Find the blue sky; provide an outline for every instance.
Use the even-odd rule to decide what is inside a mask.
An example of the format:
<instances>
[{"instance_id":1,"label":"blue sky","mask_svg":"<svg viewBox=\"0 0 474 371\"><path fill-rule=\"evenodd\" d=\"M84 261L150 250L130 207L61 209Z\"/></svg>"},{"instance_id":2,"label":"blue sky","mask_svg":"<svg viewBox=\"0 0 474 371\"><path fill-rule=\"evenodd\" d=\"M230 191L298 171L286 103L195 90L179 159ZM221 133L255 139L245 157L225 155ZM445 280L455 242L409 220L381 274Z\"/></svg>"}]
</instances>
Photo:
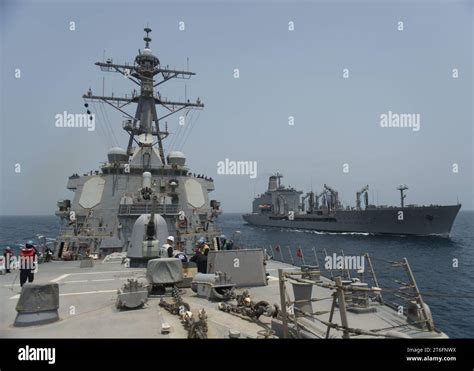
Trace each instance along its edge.
<instances>
[{"instance_id":1,"label":"blue sky","mask_svg":"<svg viewBox=\"0 0 474 371\"><path fill-rule=\"evenodd\" d=\"M410 186L406 203L429 204L453 204L459 199L466 209L473 209L473 7L470 1L262 1L255 2L73 1L19 1L1 0L1 145L0 214L53 214L58 199L73 197L65 188L68 175L94 170L105 160L108 148L114 145L126 146L127 136L121 128L122 116L108 107L106 115L97 106L97 130L55 128L55 115L62 112L84 113L82 94L90 87L99 94L105 76L105 92L120 95L131 92L135 86L119 75L101 72L93 63L103 59L104 53L118 63L133 61L138 49L143 47L143 27L148 23L153 30L151 47L163 65L185 69L188 56L191 70L198 74L189 81L172 81L164 85L160 94L175 99L184 99L185 83L189 99L200 98L206 106L199 116L195 113L193 129L186 141L178 130L177 116L167 120L170 131L180 133L180 138L165 142L165 149L180 142L192 172L207 174L215 179L216 190L213 195L227 212L249 211L254 194L265 191L268 176L275 171L283 172L285 184L305 190L320 190L325 183L338 190L344 203L354 205L356 191L369 183L371 201L381 204L399 204L399 194L395 188L400 182ZM419 113L421 118L421 128L417 133L408 128L380 128L380 115L389 111L401 113ZM217 163L226 159L257 161L259 177L217 175ZM13 170L16 163L21 163L22 171L19 175ZM452 79L452 68L459 69L459 78ZM235 67L241 72L239 80L232 77ZM295 117L295 126L288 125L288 116ZM69 31L70 21L76 22L76 31ZM117 141L106 127L107 117ZM185 32L178 29L179 21L185 22ZM294 31L287 30L290 20L296 25ZM349 79L342 78L345 67L349 70ZM451 172L454 163L459 165L459 173ZM343 163L349 164L349 173L343 173ZM21 78L15 78L16 68L21 68ZM401 20L404 26L403 32L396 28Z\"/></svg>"}]
</instances>

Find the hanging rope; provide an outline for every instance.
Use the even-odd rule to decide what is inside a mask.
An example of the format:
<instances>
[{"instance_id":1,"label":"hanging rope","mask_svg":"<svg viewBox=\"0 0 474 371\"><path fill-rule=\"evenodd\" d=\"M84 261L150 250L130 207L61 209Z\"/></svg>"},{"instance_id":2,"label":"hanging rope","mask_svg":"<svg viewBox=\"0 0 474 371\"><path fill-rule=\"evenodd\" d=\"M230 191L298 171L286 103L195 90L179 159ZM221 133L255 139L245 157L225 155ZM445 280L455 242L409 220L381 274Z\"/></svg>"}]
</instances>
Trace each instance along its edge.
<instances>
[{"instance_id":1,"label":"hanging rope","mask_svg":"<svg viewBox=\"0 0 474 371\"><path fill-rule=\"evenodd\" d=\"M99 126L99 130L101 131L101 137L102 141L107 148L109 148L112 146L111 143L111 139L108 134L106 128L104 127L102 123L96 122L97 126ZM97 119L98 117L98 113L97 115L98 110L95 104L96 103L92 101L91 103L93 107L94 112L96 116Z\"/></svg>"},{"instance_id":2,"label":"hanging rope","mask_svg":"<svg viewBox=\"0 0 474 371\"><path fill-rule=\"evenodd\" d=\"M111 135L111 139L114 144L118 146L118 142L114 132L113 129L111 122L106 118L106 115L105 110L103 106L103 103L99 103L100 110L103 118L104 120L105 125L109 131L110 135Z\"/></svg>"},{"instance_id":3,"label":"hanging rope","mask_svg":"<svg viewBox=\"0 0 474 371\"><path fill-rule=\"evenodd\" d=\"M185 124L185 127L182 134L181 135L178 139L178 140L175 144L176 150L180 151L183 145L181 144L184 142L185 138L188 134L187 134L190 130L192 127L195 113L194 109L191 113L189 120L187 120L187 124Z\"/></svg>"},{"instance_id":4,"label":"hanging rope","mask_svg":"<svg viewBox=\"0 0 474 371\"><path fill-rule=\"evenodd\" d=\"M114 127L111 120L109 118L108 114L107 109L103 107L103 103L101 106L104 113L109 126L113 136L116 144L117 146L119 145L119 141L117 139L114 129L113 129Z\"/></svg>"},{"instance_id":5,"label":"hanging rope","mask_svg":"<svg viewBox=\"0 0 474 371\"><path fill-rule=\"evenodd\" d=\"M185 138L183 143L180 148L182 149L186 143L186 142L189 137L191 132L192 132L194 125L198 120L200 115L200 111L199 111L197 116L191 124L191 127L187 134L186 138Z\"/></svg>"}]
</instances>

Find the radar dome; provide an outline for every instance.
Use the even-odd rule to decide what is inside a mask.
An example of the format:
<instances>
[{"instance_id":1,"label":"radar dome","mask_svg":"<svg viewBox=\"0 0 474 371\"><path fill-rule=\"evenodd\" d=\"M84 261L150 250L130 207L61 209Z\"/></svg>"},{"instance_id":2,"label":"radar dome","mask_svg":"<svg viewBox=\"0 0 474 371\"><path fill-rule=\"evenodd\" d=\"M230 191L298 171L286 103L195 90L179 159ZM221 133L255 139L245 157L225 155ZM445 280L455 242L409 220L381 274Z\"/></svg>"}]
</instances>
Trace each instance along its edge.
<instances>
[{"instance_id":1,"label":"radar dome","mask_svg":"<svg viewBox=\"0 0 474 371\"><path fill-rule=\"evenodd\" d=\"M167 157L168 163L169 165L173 165L184 166L186 161L186 157L185 156L182 152L178 151L173 151L169 153Z\"/></svg>"},{"instance_id":2,"label":"radar dome","mask_svg":"<svg viewBox=\"0 0 474 371\"><path fill-rule=\"evenodd\" d=\"M114 147L109 150L107 155L109 163L110 162L127 162L128 160L128 155L125 149L118 147Z\"/></svg>"}]
</instances>

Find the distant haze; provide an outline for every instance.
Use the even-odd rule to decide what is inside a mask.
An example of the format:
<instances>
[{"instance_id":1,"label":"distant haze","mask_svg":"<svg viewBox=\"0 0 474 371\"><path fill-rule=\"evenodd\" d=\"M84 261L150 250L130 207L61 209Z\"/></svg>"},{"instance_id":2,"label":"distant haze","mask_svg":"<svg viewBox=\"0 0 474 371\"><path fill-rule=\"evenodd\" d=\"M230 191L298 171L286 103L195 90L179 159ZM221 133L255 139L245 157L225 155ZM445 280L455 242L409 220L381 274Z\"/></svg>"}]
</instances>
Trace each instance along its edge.
<instances>
[{"instance_id":1,"label":"distant haze","mask_svg":"<svg viewBox=\"0 0 474 371\"><path fill-rule=\"evenodd\" d=\"M250 212L253 196L266 190L268 176L277 171L284 174L283 183L305 191L320 191L325 183L338 190L343 204L355 205L355 192L369 183L371 203L399 205L398 184L408 184L406 204L454 204L459 200L465 209L473 209L473 6L471 1L271 1L249 2L47 1L43 2L2 0L0 12L1 46L1 145L0 214L54 214L57 200L74 196L65 188L68 175L96 170L112 146L126 147L128 138L121 128L123 117L110 107L91 107L96 116L95 129L55 127L55 116L64 112L84 114L82 94L89 90L101 95L104 76L106 94L128 95L136 86L120 75L101 71L94 63L110 56L115 63L133 62L139 48L143 50L143 27L148 24L153 30L151 48L164 66L185 69L189 58L189 69L198 74L189 80L173 80L159 87L161 95L178 100L190 99L200 98L206 106L202 112L189 113L185 127L179 128L178 114L167 119L169 130L180 135L166 139L165 150L180 149L187 155L190 171L214 178L216 188L211 197L221 201L223 212ZM257 175L254 180L248 175L218 175L218 161L257 161ZM395 123L389 113L418 115L419 127L382 127L381 121ZM15 164L21 164L21 173L15 173ZM186 28L182 32L179 27L181 20ZM234 78L236 68L240 78Z\"/></svg>"}]
</instances>

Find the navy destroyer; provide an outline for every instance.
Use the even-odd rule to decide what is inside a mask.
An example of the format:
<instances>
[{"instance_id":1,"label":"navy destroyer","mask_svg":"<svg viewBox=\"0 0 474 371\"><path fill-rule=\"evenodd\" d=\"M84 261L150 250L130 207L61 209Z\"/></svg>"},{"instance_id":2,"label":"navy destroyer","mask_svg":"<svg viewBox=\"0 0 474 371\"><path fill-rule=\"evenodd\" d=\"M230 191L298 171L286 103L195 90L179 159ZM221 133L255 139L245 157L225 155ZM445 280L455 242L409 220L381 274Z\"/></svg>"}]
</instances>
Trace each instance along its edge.
<instances>
[{"instance_id":1,"label":"navy destroyer","mask_svg":"<svg viewBox=\"0 0 474 371\"><path fill-rule=\"evenodd\" d=\"M166 99L155 88L173 79L187 79L196 74L187 70L174 70L162 65L150 48L150 28L145 28L145 48L139 52L132 64L115 64L110 58L103 62L95 63L102 71L120 73L139 87L139 91L134 90L131 95L116 96L95 95L90 88L83 96L86 112L92 118L91 105L107 103L126 117L122 126L129 136L127 148L114 147L108 151L107 160L98 170L80 175L75 173L68 178L67 188L75 193L73 198L59 201L57 215L61 218L62 226L56 244L57 257L68 260L91 254L104 255L128 250L134 225L141 216L141 223L153 216L154 226L162 242L166 241L165 232L177 237L176 243L188 252L200 237L212 243L216 242L218 234L215 221L220 212L218 201L209 199L209 192L214 190L213 178L202 175L192 174L187 167L185 155L179 151L170 151L166 157L163 142L170 134L165 118L182 111L179 124L185 124L184 118L191 109L201 109L205 106L198 97L194 102L187 99L183 102ZM139 251L128 251L128 257L139 262L143 256ZM133 116L126 111L126 105L137 104L136 112Z\"/></svg>"},{"instance_id":2,"label":"navy destroyer","mask_svg":"<svg viewBox=\"0 0 474 371\"><path fill-rule=\"evenodd\" d=\"M326 232L355 232L375 234L428 236L433 235L448 237L455 219L461 207L461 204L443 206L437 205L421 206L409 204L405 205L406 191L408 187L404 184L396 188L400 193L400 206L376 206L369 203L368 196L369 186L367 185L356 193L356 207L342 206L337 191L325 184L320 194L312 191L306 194L293 188L282 186L281 181L282 175L278 173L270 177L267 191L254 199L252 213L243 215L243 219L253 225L284 228L305 229ZM361 198L365 202L363 207Z\"/></svg>"}]
</instances>

